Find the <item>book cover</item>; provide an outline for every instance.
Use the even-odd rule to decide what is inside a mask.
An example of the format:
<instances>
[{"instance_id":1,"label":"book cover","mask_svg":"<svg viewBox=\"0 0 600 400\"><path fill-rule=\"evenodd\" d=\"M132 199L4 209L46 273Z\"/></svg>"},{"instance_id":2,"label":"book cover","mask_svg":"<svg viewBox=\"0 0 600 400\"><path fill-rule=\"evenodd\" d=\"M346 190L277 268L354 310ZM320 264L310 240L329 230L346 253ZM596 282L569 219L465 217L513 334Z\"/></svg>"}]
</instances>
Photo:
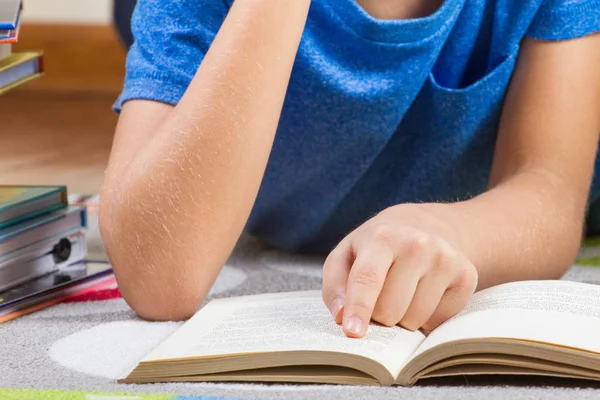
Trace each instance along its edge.
<instances>
[{"instance_id":1,"label":"book cover","mask_svg":"<svg viewBox=\"0 0 600 400\"><path fill-rule=\"evenodd\" d=\"M33 219L28 219L18 224L6 228L0 229L0 254L3 255L32 243L49 238L59 233L75 229L87 229L87 215L85 207L73 206L69 206L68 208L42 215Z\"/></svg>"},{"instance_id":2,"label":"book cover","mask_svg":"<svg viewBox=\"0 0 600 400\"><path fill-rule=\"evenodd\" d=\"M112 271L112 267L107 263L81 262L61 268L54 273L44 276L15 288L0 293L0 324L51 306L63 302L72 300L110 288L116 287L116 279Z\"/></svg>"},{"instance_id":3,"label":"book cover","mask_svg":"<svg viewBox=\"0 0 600 400\"><path fill-rule=\"evenodd\" d=\"M18 26L21 14L22 8L22 0L3 0L0 4L0 30L14 30Z\"/></svg>"},{"instance_id":4,"label":"book cover","mask_svg":"<svg viewBox=\"0 0 600 400\"><path fill-rule=\"evenodd\" d=\"M43 75L44 71L43 52L28 52L14 53L10 56L0 62L0 95L16 87Z\"/></svg>"},{"instance_id":5,"label":"book cover","mask_svg":"<svg viewBox=\"0 0 600 400\"><path fill-rule=\"evenodd\" d=\"M0 229L2 229L39 216L43 214L68 207L67 187L63 186L0 186Z\"/></svg>"},{"instance_id":6,"label":"book cover","mask_svg":"<svg viewBox=\"0 0 600 400\"><path fill-rule=\"evenodd\" d=\"M20 29L21 23L20 12L19 14L13 28L5 29L7 30L0 30L0 43L15 43L18 41L18 37ZM0 7L2 7L1 3Z\"/></svg>"},{"instance_id":7,"label":"book cover","mask_svg":"<svg viewBox=\"0 0 600 400\"><path fill-rule=\"evenodd\" d=\"M33 61L37 61L43 58L43 51L30 51L28 52L18 52L11 54L11 56L5 59L0 62L0 74L6 73L6 72L19 66L27 63ZM39 62L39 68L39 72L43 72L43 63Z\"/></svg>"},{"instance_id":8,"label":"book cover","mask_svg":"<svg viewBox=\"0 0 600 400\"><path fill-rule=\"evenodd\" d=\"M5 31L0 31L0 43L16 43L18 42L19 32L20 30L18 26L15 30Z\"/></svg>"}]
</instances>

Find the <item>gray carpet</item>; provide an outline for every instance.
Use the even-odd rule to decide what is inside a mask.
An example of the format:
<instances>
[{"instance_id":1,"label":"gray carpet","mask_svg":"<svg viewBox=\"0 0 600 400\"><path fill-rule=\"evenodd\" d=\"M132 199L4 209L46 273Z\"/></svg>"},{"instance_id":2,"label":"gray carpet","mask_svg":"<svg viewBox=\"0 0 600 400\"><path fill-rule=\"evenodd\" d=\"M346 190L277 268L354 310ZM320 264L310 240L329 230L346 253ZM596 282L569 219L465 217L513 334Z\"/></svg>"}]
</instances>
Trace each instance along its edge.
<instances>
[{"instance_id":1,"label":"gray carpet","mask_svg":"<svg viewBox=\"0 0 600 400\"><path fill-rule=\"evenodd\" d=\"M0 388L57 389L109 392L158 393L266 399L308 399L319 398L337 400L341 398L364 399L442 399L448 398L471 399L596 399L600 394L600 384L581 381L546 378L524 377L457 378L428 381L411 388L393 388L299 385L207 384L171 384L125 385L116 383L115 379L128 369L180 325L176 323L150 323L139 320L121 299L100 302L64 304L0 325ZM259 242L245 238L240 243L214 287L210 297L224 297L258 293L320 288L322 259L287 254L268 249ZM575 280L600 284L600 268L588 267L574 267L564 279ZM99 243L91 243L96 251Z\"/></svg>"}]
</instances>

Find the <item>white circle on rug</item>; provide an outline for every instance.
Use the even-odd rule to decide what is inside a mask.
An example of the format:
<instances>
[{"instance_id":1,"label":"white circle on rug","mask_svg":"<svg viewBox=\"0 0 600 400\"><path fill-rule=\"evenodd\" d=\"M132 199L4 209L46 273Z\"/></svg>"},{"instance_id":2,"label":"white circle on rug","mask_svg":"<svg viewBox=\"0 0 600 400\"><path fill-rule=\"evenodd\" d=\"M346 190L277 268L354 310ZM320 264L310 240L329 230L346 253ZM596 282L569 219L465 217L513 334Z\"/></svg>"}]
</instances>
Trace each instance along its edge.
<instances>
[{"instance_id":1,"label":"white circle on rug","mask_svg":"<svg viewBox=\"0 0 600 400\"><path fill-rule=\"evenodd\" d=\"M261 256L261 262L272 268L284 273L294 274L300 276L322 279L322 269L324 261L323 257L318 257L297 255L275 252L271 252Z\"/></svg>"},{"instance_id":2,"label":"white circle on rug","mask_svg":"<svg viewBox=\"0 0 600 400\"><path fill-rule=\"evenodd\" d=\"M171 322L161 323L141 321L118 321L103 324L77 332L57 341L50 347L49 354L51 359L62 366L88 375L112 379L116 379L121 377L132 369L138 362L183 324L179 322Z\"/></svg>"},{"instance_id":3,"label":"white circle on rug","mask_svg":"<svg viewBox=\"0 0 600 400\"><path fill-rule=\"evenodd\" d=\"M182 323L178 322L160 323L141 321L117 321L96 326L92 328L76 332L54 343L50 348L49 353L52 360L67 368L89 375L113 379L119 378L172 333ZM247 274L239 268L225 265L218 277L209 294L219 294L234 289L244 283L247 278ZM85 313L89 313L90 303L66 305L62 306L67 314L81 307Z\"/></svg>"},{"instance_id":4,"label":"white circle on rug","mask_svg":"<svg viewBox=\"0 0 600 400\"><path fill-rule=\"evenodd\" d=\"M214 284L209 293L209 295L219 294L236 288L241 285L245 282L247 278L247 274L242 270L238 268L227 265L225 265L222 269Z\"/></svg>"}]
</instances>

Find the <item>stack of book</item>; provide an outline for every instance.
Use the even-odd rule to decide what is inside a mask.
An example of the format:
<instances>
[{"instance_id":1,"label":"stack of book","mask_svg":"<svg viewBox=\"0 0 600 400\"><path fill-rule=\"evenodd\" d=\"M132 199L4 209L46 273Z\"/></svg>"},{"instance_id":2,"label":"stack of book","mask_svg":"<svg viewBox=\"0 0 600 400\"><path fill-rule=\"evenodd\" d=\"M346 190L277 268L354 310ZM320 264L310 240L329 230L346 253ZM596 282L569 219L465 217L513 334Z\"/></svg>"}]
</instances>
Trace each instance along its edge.
<instances>
[{"instance_id":1,"label":"stack of book","mask_svg":"<svg viewBox=\"0 0 600 400\"><path fill-rule=\"evenodd\" d=\"M41 304L49 305L67 295L75 293L111 279L111 270L108 264L90 264L86 262L87 247L86 242L87 211L85 206L69 204L67 188L63 186L0 186L0 322L18 316L28 310L39 308Z\"/></svg>"},{"instance_id":2,"label":"stack of book","mask_svg":"<svg viewBox=\"0 0 600 400\"><path fill-rule=\"evenodd\" d=\"M0 95L22 84L37 78L44 74L43 51L29 52L12 52L12 45L18 42L23 7L22 0L0 0Z\"/></svg>"},{"instance_id":3,"label":"stack of book","mask_svg":"<svg viewBox=\"0 0 600 400\"><path fill-rule=\"evenodd\" d=\"M69 207L66 187L34 187L0 186L0 291L2 291L54 271L63 263L75 263L83 260L86 253L85 233L86 221L86 209L82 207Z\"/></svg>"}]
</instances>

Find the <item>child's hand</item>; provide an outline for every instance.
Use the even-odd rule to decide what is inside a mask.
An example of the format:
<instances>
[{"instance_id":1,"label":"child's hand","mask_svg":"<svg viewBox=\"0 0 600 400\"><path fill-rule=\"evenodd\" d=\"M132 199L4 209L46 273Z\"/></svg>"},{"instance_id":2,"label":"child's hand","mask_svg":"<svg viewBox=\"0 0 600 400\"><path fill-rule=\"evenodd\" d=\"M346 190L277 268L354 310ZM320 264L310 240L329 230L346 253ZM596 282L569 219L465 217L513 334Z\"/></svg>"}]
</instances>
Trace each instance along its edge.
<instances>
[{"instance_id":1,"label":"child's hand","mask_svg":"<svg viewBox=\"0 0 600 400\"><path fill-rule=\"evenodd\" d=\"M388 209L371 219L351 233L331 252L324 265L323 290L323 300L330 309L337 323L343 323L344 332L351 337L363 337L371 319L386 326L399 325L410 330L422 329L428 332L460 311L466 304L476 289L478 278L477 270L456 246L453 229L418 205L399 205Z\"/></svg>"}]
</instances>

